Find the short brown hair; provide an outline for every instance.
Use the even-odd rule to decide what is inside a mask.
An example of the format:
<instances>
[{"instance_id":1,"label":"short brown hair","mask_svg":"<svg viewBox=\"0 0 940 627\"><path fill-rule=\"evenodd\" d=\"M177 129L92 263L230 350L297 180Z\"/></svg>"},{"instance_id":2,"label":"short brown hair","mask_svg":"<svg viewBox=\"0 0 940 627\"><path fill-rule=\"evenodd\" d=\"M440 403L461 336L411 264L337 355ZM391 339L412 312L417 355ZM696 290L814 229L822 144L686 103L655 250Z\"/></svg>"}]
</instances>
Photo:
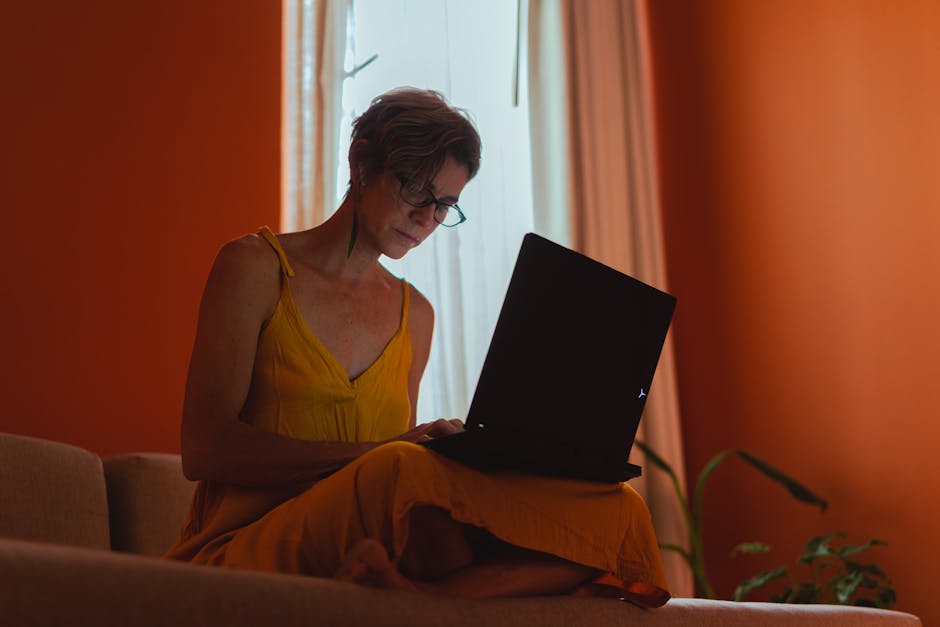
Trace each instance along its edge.
<instances>
[{"instance_id":1,"label":"short brown hair","mask_svg":"<svg viewBox=\"0 0 940 627\"><path fill-rule=\"evenodd\" d=\"M386 169L394 172L422 186L427 185L439 172L448 154L468 169L468 180L475 176L480 166L481 142L478 132L466 111L450 106L441 94L435 91L404 87L392 90L373 99L368 109L353 122L349 156L351 165L361 168L364 175L370 177Z\"/></svg>"}]
</instances>

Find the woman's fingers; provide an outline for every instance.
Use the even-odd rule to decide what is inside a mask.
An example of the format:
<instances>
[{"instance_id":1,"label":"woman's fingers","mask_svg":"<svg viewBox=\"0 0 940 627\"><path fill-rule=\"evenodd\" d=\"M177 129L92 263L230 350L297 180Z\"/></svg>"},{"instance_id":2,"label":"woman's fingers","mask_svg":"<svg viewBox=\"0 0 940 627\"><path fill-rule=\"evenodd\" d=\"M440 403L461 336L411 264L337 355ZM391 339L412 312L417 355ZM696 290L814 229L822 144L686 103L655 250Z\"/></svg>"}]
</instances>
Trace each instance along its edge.
<instances>
[{"instance_id":1,"label":"woman's fingers","mask_svg":"<svg viewBox=\"0 0 940 627\"><path fill-rule=\"evenodd\" d=\"M453 434L464 430L464 425L462 421L458 419L440 419L427 423L421 424L399 436L395 440L405 441L415 443L423 442L431 440L435 438Z\"/></svg>"},{"instance_id":2,"label":"woman's fingers","mask_svg":"<svg viewBox=\"0 0 940 627\"><path fill-rule=\"evenodd\" d=\"M453 434L464 430L463 422L458 419L439 419L431 423L427 423L431 426L429 433L434 437L439 437Z\"/></svg>"},{"instance_id":3,"label":"woman's fingers","mask_svg":"<svg viewBox=\"0 0 940 627\"><path fill-rule=\"evenodd\" d=\"M426 441L432 438L427 435L433 424L434 423L425 423L418 426L393 439L395 440L413 442L411 443Z\"/></svg>"}]
</instances>

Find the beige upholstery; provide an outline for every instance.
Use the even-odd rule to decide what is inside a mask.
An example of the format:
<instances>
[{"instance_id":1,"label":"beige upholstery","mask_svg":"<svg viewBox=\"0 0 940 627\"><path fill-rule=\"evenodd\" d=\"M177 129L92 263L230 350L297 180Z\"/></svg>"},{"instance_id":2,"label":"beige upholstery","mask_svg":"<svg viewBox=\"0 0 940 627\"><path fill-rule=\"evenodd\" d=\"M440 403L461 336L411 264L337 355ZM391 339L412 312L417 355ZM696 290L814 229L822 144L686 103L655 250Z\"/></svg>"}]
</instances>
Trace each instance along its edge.
<instances>
[{"instance_id":1,"label":"beige upholstery","mask_svg":"<svg viewBox=\"0 0 940 627\"><path fill-rule=\"evenodd\" d=\"M180 526L188 511L195 484L187 480L183 475L179 456L155 453L140 453L115 456L103 460L111 519L111 545L113 550L155 556L161 555L177 541Z\"/></svg>"},{"instance_id":2,"label":"beige upholstery","mask_svg":"<svg viewBox=\"0 0 940 627\"><path fill-rule=\"evenodd\" d=\"M101 461L98 456L86 450L70 445L23 436L0 433L0 536L102 549L108 549L110 545L109 536L108 507Z\"/></svg>"},{"instance_id":3,"label":"beige upholstery","mask_svg":"<svg viewBox=\"0 0 940 627\"><path fill-rule=\"evenodd\" d=\"M226 568L197 566L119 554L0 540L0 574L16 569L17 576L0 588L0 624L40 627L126 626L145 627L222 625L229 627L334 625L348 627L414 627L446 625L450 627L506 627L510 626L571 627L807 627L826 625L842 627L919 627L919 619L905 613L829 606L785 606L763 603L739 603L677 598L658 610L646 611L625 602L607 599L555 597L470 601L367 588L319 578L257 573ZM49 590L54 590L58 603L48 604Z\"/></svg>"},{"instance_id":4,"label":"beige upholstery","mask_svg":"<svg viewBox=\"0 0 940 627\"><path fill-rule=\"evenodd\" d=\"M110 526L116 550L151 555L162 553L175 539L194 486L182 476L178 455L134 454L109 458L104 464L92 453L68 445L0 433L0 537L0 561L0 625L5 626L186 627L217 625L232 627L263 625L424 626L474 627L546 626L665 627L694 625L698 627L813 627L823 625L846 627L919 627L921 621L911 614L858 608L674 599L658 610L646 611L622 601L564 596L472 601L373 589L325 579L241 571L229 568L198 566L107 550L109 529L107 500L111 501Z\"/></svg>"}]
</instances>

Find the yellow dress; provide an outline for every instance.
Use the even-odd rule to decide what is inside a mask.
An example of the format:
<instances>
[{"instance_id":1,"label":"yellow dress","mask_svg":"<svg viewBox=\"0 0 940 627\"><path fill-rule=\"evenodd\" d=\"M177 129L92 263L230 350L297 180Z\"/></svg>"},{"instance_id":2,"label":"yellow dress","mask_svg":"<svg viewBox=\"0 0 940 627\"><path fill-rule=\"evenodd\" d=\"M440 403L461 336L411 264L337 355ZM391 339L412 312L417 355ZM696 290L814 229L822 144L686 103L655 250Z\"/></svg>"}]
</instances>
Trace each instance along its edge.
<instances>
[{"instance_id":1,"label":"yellow dress","mask_svg":"<svg viewBox=\"0 0 940 627\"><path fill-rule=\"evenodd\" d=\"M516 546L545 552L608 572L629 597L648 606L659 606L669 598L658 548L647 506L628 484L604 484L471 469L414 444L397 442L379 446L316 484L275 488L252 488L207 481L199 482L179 541L165 557L197 563L330 577L337 571L346 550L363 537L379 540L396 561L407 543L411 507L429 504L448 511L454 520L487 529L493 535ZM266 226L259 231L281 259L282 293L273 315L261 332L250 389L241 418L255 427L299 439L338 441L378 441L392 438L407 430L410 414L407 378L412 356L407 314L410 287L402 280L403 304L399 329L375 363L353 381L305 323L291 295L290 283L293 271L276 237Z\"/></svg>"}]
</instances>

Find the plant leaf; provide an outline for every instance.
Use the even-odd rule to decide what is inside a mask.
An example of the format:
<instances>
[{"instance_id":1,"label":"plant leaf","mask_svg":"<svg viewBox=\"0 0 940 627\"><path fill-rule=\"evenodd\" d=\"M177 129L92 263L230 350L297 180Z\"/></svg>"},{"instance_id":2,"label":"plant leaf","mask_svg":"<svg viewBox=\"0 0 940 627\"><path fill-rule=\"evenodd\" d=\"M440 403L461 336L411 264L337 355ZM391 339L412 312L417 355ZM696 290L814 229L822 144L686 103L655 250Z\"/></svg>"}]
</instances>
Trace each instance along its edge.
<instances>
[{"instance_id":1,"label":"plant leaf","mask_svg":"<svg viewBox=\"0 0 940 627\"><path fill-rule=\"evenodd\" d=\"M793 594L793 586L788 586L779 592L780 593L770 595L770 603L790 603L790 598Z\"/></svg>"},{"instance_id":2,"label":"plant leaf","mask_svg":"<svg viewBox=\"0 0 940 627\"><path fill-rule=\"evenodd\" d=\"M830 548L829 544L834 538L846 538L844 532L837 532L824 536L816 536L812 538L804 545L803 552L798 558L798 562L810 564L817 558L830 556L835 554L834 550Z\"/></svg>"},{"instance_id":3,"label":"plant leaf","mask_svg":"<svg viewBox=\"0 0 940 627\"><path fill-rule=\"evenodd\" d=\"M852 572L844 576L833 581L832 585L839 603L845 605L850 603L858 588L864 578L864 574L860 572Z\"/></svg>"},{"instance_id":4,"label":"plant leaf","mask_svg":"<svg viewBox=\"0 0 940 627\"><path fill-rule=\"evenodd\" d=\"M670 477L674 477L675 473L670 465L664 460L654 451L641 440L635 440L635 444L645 456L647 460L655 466L667 473Z\"/></svg>"},{"instance_id":5,"label":"plant leaf","mask_svg":"<svg viewBox=\"0 0 940 627\"><path fill-rule=\"evenodd\" d=\"M821 546L828 544L833 539L837 537L845 538L845 534L842 532L837 532L822 536L815 536L806 542L804 546L804 552L810 554L816 554Z\"/></svg>"},{"instance_id":6,"label":"plant leaf","mask_svg":"<svg viewBox=\"0 0 940 627\"><path fill-rule=\"evenodd\" d=\"M733 598L736 601L744 601L749 593L756 589L765 585L770 582L787 574L787 570L784 566L776 569L762 572L743 582L736 588Z\"/></svg>"},{"instance_id":7,"label":"plant leaf","mask_svg":"<svg viewBox=\"0 0 940 627\"><path fill-rule=\"evenodd\" d=\"M845 558L865 551L873 546L887 546L887 543L883 541L875 539L872 539L865 543L866 544L856 546L848 545L841 547L836 551L841 558Z\"/></svg>"},{"instance_id":8,"label":"plant leaf","mask_svg":"<svg viewBox=\"0 0 940 627\"><path fill-rule=\"evenodd\" d=\"M844 560L845 567L849 570L869 573L876 576L885 577L885 573L875 564L865 564L850 560Z\"/></svg>"},{"instance_id":9,"label":"plant leaf","mask_svg":"<svg viewBox=\"0 0 940 627\"><path fill-rule=\"evenodd\" d=\"M769 545L759 542L747 542L743 543L740 543L731 550L731 556L734 557L739 553L752 554L764 554L769 552L771 547Z\"/></svg>"},{"instance_id":10,"label":"plant leaf","mask_svg":"<svg viewBox=\"0 0 940 627\"><path fill-rule=\"evenodd\" d=\"M691 567L696 586L706 598L714 598L715 596L707 577L703 553L700 518L696 518L680 485L678 477L670 465L644 442L637 440L636 444L652 464L666 473L670 478L685 519L689 540L689 551L682 554L687 560Z\"/></svg>"},{"instance_id":11,"label":"plant leaf","mask_svg":"<svg viewBox=\"0 0 940 627\"><path fill-rule=\"evenodd\" d=\"M818 506L824 512L826 511L828 504L825 500L817 496L807 488L778 469L761 459L743 450L735 451L742 459L750 464L771 479L782 485L798 500L805 503Z\"/></svg>"},{"instance_id":12,"label":"plant leaf","mask_svg":"<svg viewBox=\"0 0 940 627\"><path fill-rule=\"evenodd\" d=\"M691 556L685 548L678 545L666 543L660 543L659 548L663 551L671 551L677 553L691 566L693 565Z\"/></svg>"},{"instance_id":13,"label":"plant leaf","mask_svg":"<svg viewBox=\"0 0 940 627\"><path fill-rule=\"evenodd\" d=\"M794 588L791 584L791 586L787 586L784 590L777 594L772 594L770 597L770 601L774 603L789 603L791 598L794 593Z\"/></svg>"},{"instance_id":14,"label":"plant leaf","mask_svg":"<svg viewBox=\"0 0 940 627\"><path fill-rule=\"evenodd\" d=\"M702 520L702 506L705 484L710 476L729 456L738 452L737 450L728 450L720 453L713 457L703 468L699 474L695 492L691 505L694 520L700 525Z\"/></svg>"},{"instance_id":15,"label":"plant leaf","mask_svg":"<svg viewBox=\"0 0 940 627\"><path fill-rule=\"evenodd\" d=\"M806 604L819 603L820 596L823 590L819 585L811 581L805 581L800 583L795 593L791 597L788 602L798 604Z\"/></svg>"},{"instance_id":16,"label":"plant leaf","mask_svg":"<svg viewBox=\"0 0 940 627\"><path fill-rule=\"evenodd\" d=\"M671 466L651 448L642 441L635 439L635 444L641 451L649 462L667 474L670 478L676 495L681 507L690 536L690 542L693 553L697 550L696 540L697 540L698 525L693 518L687 501L681 489L678 477ZM688 556L689 563L694 567L692 557Z\"/></svg>"}]
</instances>

